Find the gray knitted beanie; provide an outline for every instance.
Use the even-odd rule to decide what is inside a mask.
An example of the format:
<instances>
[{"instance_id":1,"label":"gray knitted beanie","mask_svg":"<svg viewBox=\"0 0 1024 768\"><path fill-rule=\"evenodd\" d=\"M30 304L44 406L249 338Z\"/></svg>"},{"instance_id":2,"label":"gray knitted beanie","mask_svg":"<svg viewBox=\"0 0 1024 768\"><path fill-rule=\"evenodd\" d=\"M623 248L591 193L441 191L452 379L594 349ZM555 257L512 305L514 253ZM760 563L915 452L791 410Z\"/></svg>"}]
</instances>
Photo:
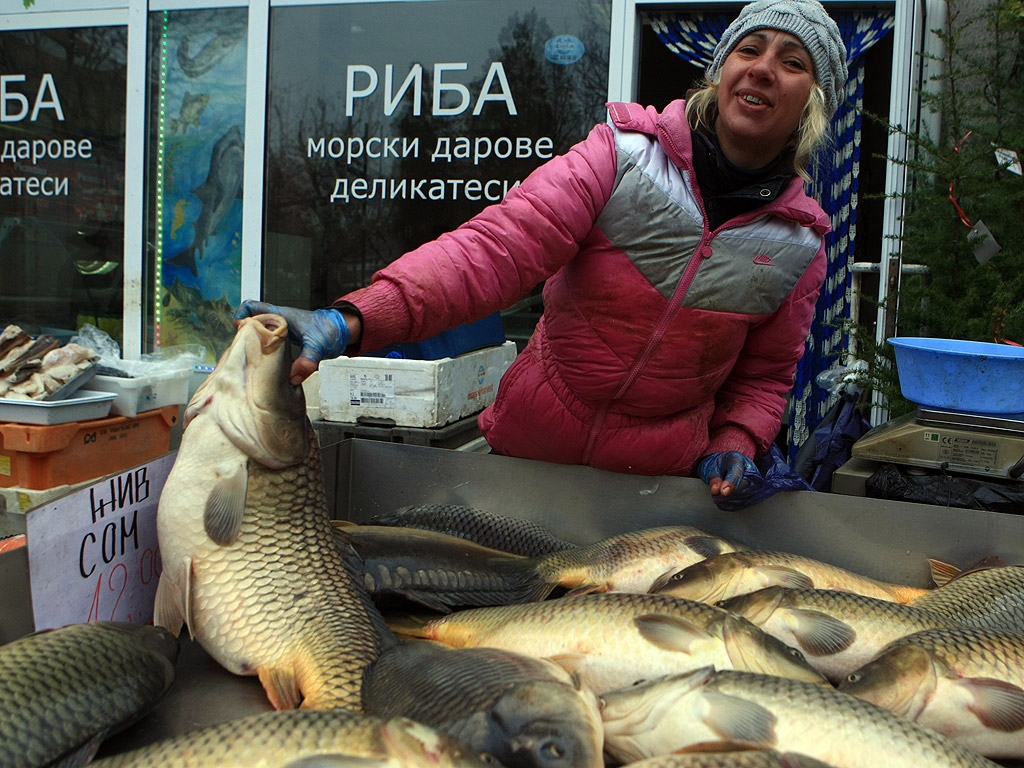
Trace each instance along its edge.
<instances>
[{"instance_id":1,"label":"gray knitted beanie","mask_svg":"<svg viewBox=\"0 0 1024 768\"><path fill-rule=\"evenodd\" d=\"M830 118L838 108L840 92L847 80L847 52L836 23L817 0L757 0L743 7L736 19L728 26L715 48L713 60L706 74L714 82L727 56L746 35L761 29L776 29L796 36L809 51L814 64L816 83L824 90L827 114Z\"/></svg>"}]
</instances>

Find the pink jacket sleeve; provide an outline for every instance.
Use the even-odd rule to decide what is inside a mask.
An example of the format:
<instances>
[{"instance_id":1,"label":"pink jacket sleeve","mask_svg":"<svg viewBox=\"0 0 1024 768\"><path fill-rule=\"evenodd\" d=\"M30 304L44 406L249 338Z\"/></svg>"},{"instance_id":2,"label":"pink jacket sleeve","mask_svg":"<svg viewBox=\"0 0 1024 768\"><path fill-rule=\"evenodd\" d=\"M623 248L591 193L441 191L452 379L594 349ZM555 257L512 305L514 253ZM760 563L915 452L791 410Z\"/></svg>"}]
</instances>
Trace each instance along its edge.
<instances>
[{"instance_id":1,"label":"pink jacket sleeve","mask_svg":"<svg viewBox=\"0 0 1024 768\"><path fill-rule=\"evenodd\" d=\"M818 253L781 307L767 319L751 327L739 358L729 377L716 395L716 408L709 426L710 445L708 452L738 451L752 458L764 454L777 434L788 395L792 388L795 367L802 355L826 269L823 240Z\"/></svg>"},{"instance_id":2,"label":"pink jacket sleeve","mask_svg":"<svg viewBox=\"0 0 1024 768\"><path fill-rule=\"evenodd\" d=\"M518 187L514 187L501 202L490 206L456 229L409 252L375 274L369 285L337 300L354 306L363 316L363 334L359 351L370 352L392 343L421 340L463 323L476 321L519 300L574 257L612 191L617 170L612 129L604 123L596 126L585 140L534 170Z\"/></svg>"}]
</instances>

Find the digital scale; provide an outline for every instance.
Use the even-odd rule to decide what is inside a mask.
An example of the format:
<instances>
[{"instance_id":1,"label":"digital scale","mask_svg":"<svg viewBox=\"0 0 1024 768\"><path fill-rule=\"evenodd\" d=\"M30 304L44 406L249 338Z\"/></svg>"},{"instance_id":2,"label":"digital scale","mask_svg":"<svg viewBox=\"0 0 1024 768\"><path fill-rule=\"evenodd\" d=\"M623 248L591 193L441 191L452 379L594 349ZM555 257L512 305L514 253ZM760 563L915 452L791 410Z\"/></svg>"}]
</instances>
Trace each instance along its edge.
<instances>
[{"instance_id":1,"label":"digital scale","mask_svg":"<svg viewBox=\"0 0 1024 768\"><path fill-rule=\"evenodd\" d=\"M972 475L991 480L1019 480L1024 472L1024 414L1003 415L974 413L920 406L916 411L873 428L852 446L851 459L835 471L832 492L865 496L864 482L881 464L886 462L929 470Z\"/></svg>"}]
</instances>

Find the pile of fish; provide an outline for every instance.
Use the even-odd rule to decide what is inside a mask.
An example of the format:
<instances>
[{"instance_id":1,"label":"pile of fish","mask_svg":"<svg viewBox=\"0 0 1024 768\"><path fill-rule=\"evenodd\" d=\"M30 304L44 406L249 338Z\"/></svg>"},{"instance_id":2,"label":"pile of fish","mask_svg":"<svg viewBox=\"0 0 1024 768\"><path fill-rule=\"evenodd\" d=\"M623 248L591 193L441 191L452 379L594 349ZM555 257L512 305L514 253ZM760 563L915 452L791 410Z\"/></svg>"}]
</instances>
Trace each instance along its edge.
<instances>
[{"instance_id":1,"label":"pile of fish","mask_svg":"<svg viewBox=\"0 0 1024 768\"><path fill-rule=\"evenodd\" d=\"M582 546L563 541L535 523L466 507L427 505L388 512L361 525L329 520L315 436L306 418L302 390L287 383L290 359L284 318L264 315L242 321L231 346L189 403L179 452L161 495L157 523L163 566L155 607L155 623L176 635L185 629L225 670L258 677L275 711L210 726L97 761L100 766L319 765L378 767L636 768L953 766L981 768L1024 757L1024 567L993 562L965 571L933 562L934 589L890 584L792 553L759 550L685 525L641 529ZM0 736L7 737L9 715L0 711Z\"/></svg>"},{"instance_id":2,"label":"pile of fish","mask_svg":"<svg viewBox=\"0 0 1024 768\"><path fill-rule=\"evenodd\" d=\"M57 337L47 334L33 337L17 325L12 324L6 326L0 334L0 397L15 400L46 400L98 363L99 355L93 350L72 342L64 344Z\"/></svg>"}]
</instances>

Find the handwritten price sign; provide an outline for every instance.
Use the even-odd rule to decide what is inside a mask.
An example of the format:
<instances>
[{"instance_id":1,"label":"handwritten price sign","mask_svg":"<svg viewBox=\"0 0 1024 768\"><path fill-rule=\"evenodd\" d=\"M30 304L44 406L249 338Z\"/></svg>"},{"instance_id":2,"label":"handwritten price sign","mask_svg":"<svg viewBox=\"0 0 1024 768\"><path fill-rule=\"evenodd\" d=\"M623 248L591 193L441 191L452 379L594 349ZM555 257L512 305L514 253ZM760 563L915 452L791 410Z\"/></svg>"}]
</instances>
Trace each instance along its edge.
<instances>
[{"instance_id":1,"label":"handwritten price sign","mask_svg":"<svg viewBox=\"0 0 1024 768\"><path fill-rule=\"evenodd\" d=\"M151 462L101 480L29 512L26 517L26 527L33 611L36 631L70 624L99 620L129 621L144 624L152 619L154 598L161 568L157 538L156 515L159 497L176 454L172 453Z\"/></svg>"}]
</instances>

